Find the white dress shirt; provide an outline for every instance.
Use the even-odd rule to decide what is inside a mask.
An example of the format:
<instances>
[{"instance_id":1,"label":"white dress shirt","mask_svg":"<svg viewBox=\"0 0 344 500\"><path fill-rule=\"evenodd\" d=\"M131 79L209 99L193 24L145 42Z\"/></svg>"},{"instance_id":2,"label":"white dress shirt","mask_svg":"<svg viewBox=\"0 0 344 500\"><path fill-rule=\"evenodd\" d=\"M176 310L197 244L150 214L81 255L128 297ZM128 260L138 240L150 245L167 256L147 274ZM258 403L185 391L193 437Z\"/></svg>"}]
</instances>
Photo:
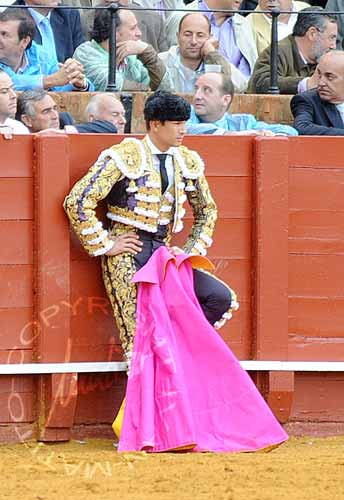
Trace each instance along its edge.
<instances>
[{"instance_id":1,"label":"white dress shirt","mask_svg":"<svg viewBox=\"0 0 344 500\"><path fill-rule=\"evenodd\" d=\"M342 119L344 125L344 103L339 103L341 104L336 104L336 106L338 110L338 112L339 112Z\"/></svg>"},{"instance_id":2,"label":"white dress shirt","mask_svg":"<svg viewBox=\"0 0 344 500\"><path fill-rule=\"evenodd\" d=\"M4 122L0 124L0 129L3 128L7 127L12 130L12 134L17 135L28 134L30 133L28 129L22 122L15 120L11 118L7 118Z\"/></svg>"},{"instance_id":3,"label":"white dress shirt","mask_svg":"<svg viewBox=\"0 0 344 500\"><path fill-rule=\"evenodd\" d=\"M152 154L152 159L153 167L160 175L160 161L157 155L160 154L167 154L166 161L165 165L168 178L168 188L174 184L174 172L173 157L176 151L176 147L171 147L166 151L160 151L153 143L148 134L146 137L147 144Z\"/></svg>"}]
</instances>

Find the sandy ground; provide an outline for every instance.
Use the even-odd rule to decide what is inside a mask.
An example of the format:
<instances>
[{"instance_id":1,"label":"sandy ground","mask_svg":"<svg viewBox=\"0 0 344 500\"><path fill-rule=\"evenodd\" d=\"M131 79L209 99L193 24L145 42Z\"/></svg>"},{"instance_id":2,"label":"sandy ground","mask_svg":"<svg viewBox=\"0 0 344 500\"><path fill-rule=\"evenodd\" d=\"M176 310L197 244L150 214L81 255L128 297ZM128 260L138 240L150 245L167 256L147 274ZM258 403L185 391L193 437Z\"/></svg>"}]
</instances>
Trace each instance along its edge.
<instances>
[{"instance_id":1,"label":"sandy ground","mask_svg":"<svg viewBox=\"0 0 344 500\"><path fill-rule=\"evenodd\" d=\"M144 453L118 454L112 440L98 440L76 441L62 444L46 444L30 443L0 446L1 500L60 500L64 499L81 500L163 500L167 499L188 500L214 499L219 500L278 500L283 499L344 500L344 436L333 438L293 438L279 448L269 453L223 454L174 454L170 453L149 455Z\"/></svg>"}]
</instances>

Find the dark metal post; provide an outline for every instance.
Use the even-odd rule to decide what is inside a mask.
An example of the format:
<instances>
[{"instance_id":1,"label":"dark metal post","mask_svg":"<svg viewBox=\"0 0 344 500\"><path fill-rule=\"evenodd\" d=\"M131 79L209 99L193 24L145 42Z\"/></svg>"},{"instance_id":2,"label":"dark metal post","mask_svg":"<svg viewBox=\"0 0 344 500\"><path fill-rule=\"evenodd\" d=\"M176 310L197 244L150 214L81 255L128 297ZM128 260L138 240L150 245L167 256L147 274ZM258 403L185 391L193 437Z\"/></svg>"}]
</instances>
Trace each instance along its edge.
<instances>
[{"instance_id":1,"label":"dark metal post","mask_svg":"<svg viewBox=\"0 0 344 500\"><path fill-rule=\"evenodd\" d=\"M111 16L111 21L109 41L109 55L108 78L108 83L106 91L110 92L114 92L117 90L116 83L116 21L118 9L118 4L112 3L109 7L110 12Z\"/></svg>"},{"instance_id":2,"label":"dark metal post","mask_svg":"<svg viewBox=\"0 0 344 500\"><path fill-rule=\"evenodd\" d=\"M125 126L125 133L130 133L131 131L131 122L132 112L133 102L133 98L132 94L125 93L125 94L121 93L121 100L126 112L125 117L127 122Z\"/></svg>"},{"instance_id":3,"label":"dark metal post","mask_svg":"<svg viewBox=\"0 0 344 500\"><path fill-rule=\"evenodd\" d=\"M269 94L279 94L278 79L277 63L278 55L278 17L280 14L280 9L273 9L271 13L272 15L271 38L270 66L270 81Z\"/></svg>"}]
</instances>

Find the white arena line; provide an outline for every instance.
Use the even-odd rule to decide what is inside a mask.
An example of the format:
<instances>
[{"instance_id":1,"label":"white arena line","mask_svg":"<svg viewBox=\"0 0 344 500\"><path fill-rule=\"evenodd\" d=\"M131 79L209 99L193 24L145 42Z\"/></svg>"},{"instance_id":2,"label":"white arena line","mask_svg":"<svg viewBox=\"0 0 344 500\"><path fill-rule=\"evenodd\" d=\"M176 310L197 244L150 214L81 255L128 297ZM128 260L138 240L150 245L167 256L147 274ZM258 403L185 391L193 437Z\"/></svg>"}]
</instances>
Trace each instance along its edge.
<instances>
[{"instance_id":1,"label":"white arena line","mask_svg":"<svg viewBox=\"0 0 344 500\"><path fill-rule=\"evenodd\" d=\"M16 364L0 364L0 375L7 375L42 374L65 373L88 373L111 372L122 372L126 371L126 362L79 362L77 363L38 363ZM271 371L334 372L344 372L344 362L322 361L262 361L250 360L240 362L241 366L248 371Z\"/></svg>"}]
</instances>

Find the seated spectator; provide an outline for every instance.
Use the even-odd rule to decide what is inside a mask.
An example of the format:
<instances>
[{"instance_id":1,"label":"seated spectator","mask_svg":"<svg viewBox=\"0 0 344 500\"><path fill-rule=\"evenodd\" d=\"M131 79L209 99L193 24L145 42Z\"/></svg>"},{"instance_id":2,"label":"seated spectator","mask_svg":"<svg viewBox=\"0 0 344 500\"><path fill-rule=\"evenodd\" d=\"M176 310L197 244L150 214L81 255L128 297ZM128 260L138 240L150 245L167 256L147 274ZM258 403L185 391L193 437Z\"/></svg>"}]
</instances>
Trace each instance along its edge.
<instances>
[{"instance_id":1,"label":"seated spectator","mask_svg":"<svg viewBox=\"0 0 344 500\"><path fill-rule=\"evenodd\" d=\"M181 19L178 32L178 46L171 47L168 52L159 54L166 67L167 74L159 88L173 92L186 93L193 93L196 79L207 70L207 65L215 65L219 66L219 70L230 74L235 87L236 92L245 92L247 85L246 80L237 68L226 60L216 49L217 41L211 37L210 30L210 23L207 17L200 13L188 13Z\"/></svg>"},{"instance_id":2,"label":"seated spectator","mask_svg":"<svg viewBox=\"0 0 344 500\"><path fill-rule=\"evenodd\" d=\"M318 81L317 88L298 95L294 96L291 102L291 109L294 116L294 125L300 135L344 135L344 52L335 50L323 55L316 69Z\"/></svg>"},{"instance_id":3,"label":"seated spectator","mask_svg":"<svg viewBox=\"0 0 344 500\"><path fill-rule=\"evenodd\" d=\"M278 86L281 94L295 94L317 86L317 77L314 73L318 60L327 51L336 47L337 29L336 17L327 13L320 7L310 7L299 12L293 29L293 33L278 43L277 69L278 73ZM249 85L249 92L259 94L268 93L270 84L270 46L262 52L257 61Z\"/></svg>"},{"instance_id":4,"label":"seated spectator","mask_svg":"<svg viewBox=\"0 0 344 500\"><path fill-rule=\"evenodd\" d=\"M337 45L337 49L342 49L342 44L344 36L344 7L343 0L328 0L327 4L326 5L326 10L329 12L338 12L337 16L338 30Z\"/></svg>"},{"instance_id":5,"label":"seated spectator","mask_svg":"<svg viewBox=\"0 0 344 500\"><path fill-rule=\"evenodd\" d=\"M93 96L90 100L85 111L85 117L87 122L93 122L97 120L105 120L113 124L116 128L119 134L123 134L126 123L124 104L111 93L106 93L102 94L100 93Z\"/></svg>"},{"instance_id":6,"label":"seated spectator","mask_svg":"<svg viewBox=\"0 0 344 500\"><path fill-rule=\"evenodd\" d=\"M16 0L13 5L25 5L30 6L28 11L35 23L36 27L35 37L34 39L36 43L43 47L45 51L49 53L50 58L61 63L72 57L75 50L79 45L85 41L85 38L82 31L79 11L70 9L54 9L59 5L59 0ZM46 8L36 8L36 7L46 6Z\"/></svg>"},{"instance_id":7,"label":"seated spectator","mask_svg":"<svg viewBox=\"0 0 344 500\"><path fill-rule=\"evenodd\" d=\"M28 128L32 133L36 133L44 131L58 131L63 128L63 132L74 133L116 133L117 130L113 123L103 120L95 120L91 123L79 124L75 124L69 113L63 113L59 114L58 107L56 103L49 93L43 90L37 89L24 92L19 95L18 100L17 118L21 120Z\"/></svg>"},{"instance_id":8,"label":"seated spectator","mask_svg":"<svg viewBox=\"0 0 344 500\"><path fill-rule=\"evenodd\" d=\"M213 10L238 10L240 4L240 0L195 0L187 5L187 9L197 10L199 9L207 11L204 13L208 18L211 25L211 35L218 40L219 46L219 52L232 64L239 69L243 76L248 80L253 70L254 65L257 58L257 49L251 31L243 25L245 18L237 13L219 12L213 12ZM179 12L173 16L179 19L184 15Z\"/></svg>"},{"instance_id":9,"label":"seated spectator","mask_svg":"<svg viewBox=\"0 0 344 500\"><path fill-rule=\"evenodd\" d=\"M80 16L81 28L82 33L84 38L81 43L89 39L90 33L93 25L94 17L94 9L84 9L81 7L92 7L92 0L61 0L59 5L74 7L78 7L79 9L78 11Z\"/></svg>"},{"instance_id":10,"label":"seated spectator","mask_svg":"<svg viewBox=\"0 0 344 500\"><path fill-rule=\"evenodd\" d=\"M56 62L51 60L48 54L38 45L33 41L35 30L35 26L31 16L21 9L12 8L0 13L0 67L11 77L15 89L21 91L36 88L41 88L59 91L66 91L77 90L82 91L93 90L93 86L86 80L82 66L76 61L69 59L60 67Z\"/></svg>"},{"instance_id":11,"label":"seated spectator","mask_svg":"<svg viewBox=\"0 0 344 500\"><path fill-rule=\"evenodd\" d=\"M166 32L168 48L176 43L175 38L179 23L179 18L175 18L173 10L174 11L177 9L185 9L185 5L183 0L134 0L135 6L138 5L145 9L157 9L158 15L162 18ZM158 9L169 9L168 13ZM165 49L161 49L160 51L167 50Z\"/></svg>"},{"instance_id":12,"label":"seated spectator","mask_svg":"<svg viewBox=\"0 0 344 500\"><path fill-rule=\"evenodd\" d=\"M119 5L124 7L135 8L134 13L137 20L142 35L141 39L153 47L158 52L166 51L169 47L167 42L165 22L162 16L157 12L147 10L141 7L139 1L135 0L119 0ZM86 35L87 39L90 39L94 21L95 11L93 10L89 11L88 12L87 18L89 25L88 33ZM93 0L91 4L95 7L102 6L110 6L113 2L113 0Z\"/></svg>"},{"instance_id":13,"label":"seated spectator","mask_svg":"<svg viewBox=\"0 0 344 500\"><path fill-rule=\"evenodd\" d=\"M259 0L244 0L241 2L240 9L243 10L253 10L257 7L258 1Z\"/></svg>"},{"instance_id":14,"label":"seated spectator","mask_svg":"<svg viewBox=\"0 0 344 500\"><path fill-rule=\"evenodd\" d=\"M21 122L14 119L17 107L17 97L13 86L13 82L6 72L0 69L0 134L4 135L6 138L10 138L14 134L28 134L29 130Z\"/></svg>"},{"instance_id":15,"label":"seated spectator","mask_svg":"<svg viewBox=\"0 0 344 500\"><path fill-rule=\"evenodd\" d=\"M297 131L290 126L278 124L269 124L261 121L257 121L253 115L247 114L230 114L229 110L234 94L234 87L229 77L223 74L219 73L206 73L198 78L195 88L195 94L193 100L193 106L190 118L187 123L187 133L192 134L238 135L297 135Z\"/></svg>"},{"instance_id":16,"label":"seated spectator","mask_svg":"<svg viewBox=\"0 0 344 500\"><path fill-rule=\"evenodd\" d=\"M244 26L248 26L251 30L256 44L258 55L260 55L262 51L270 45L271 41L271 14L256 13L260 11L271 11L276 8L282 11L291 11L295 13L281 13L278 18L278 39L279 41L285 38L292 33L297 17L297 12L305 8L310 7L308 3L302 1L290 0L260 0L254 13L248 15L244 23Z\"/></svg>"},{"instance_id":17,"label":"seated spectator","mask_svg":"<svg viewBox=\"0 0 344 500\"><path fill-rule=\"evenodd\" d=\"M140 40L141 35L135 15L131 11L119 10L117 18L116 40L117 44L116 63L116 85L118 90L138 90L150 88L154 90L158 87L165 73L165 68L153 47ZM96 90L101 91L106 90L108 82L109 40L111 20L110 11L102 9L98 9L95 16L92 40L84 43L77 48L74 54L75 59L81 62L85 70L86 75L94 84Z\"/></svg>"}]
</instances>

